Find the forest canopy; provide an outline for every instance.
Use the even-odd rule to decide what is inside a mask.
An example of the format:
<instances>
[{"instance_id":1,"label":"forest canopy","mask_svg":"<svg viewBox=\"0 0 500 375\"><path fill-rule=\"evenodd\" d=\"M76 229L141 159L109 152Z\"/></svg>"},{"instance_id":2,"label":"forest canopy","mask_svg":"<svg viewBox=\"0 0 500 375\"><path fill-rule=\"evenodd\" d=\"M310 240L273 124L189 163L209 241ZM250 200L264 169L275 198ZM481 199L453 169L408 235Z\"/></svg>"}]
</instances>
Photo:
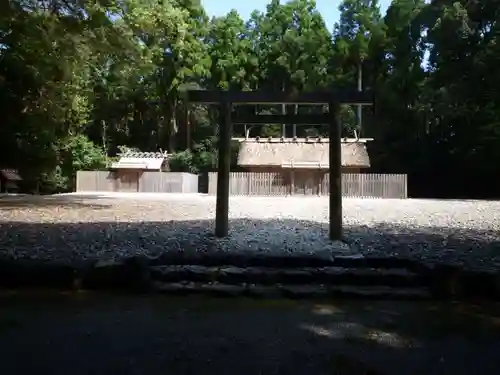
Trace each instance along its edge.
<instances>
[{"instance_id":1,"label":"forest canopy","mask_svg":"<svg viewBox=\"0 0 500 375\"><path fill-rule=\"evenodd\" d=\"M358 70L361 66L364 87L373 89L376 94L375 107L363 109L361 130L355 108L342 107L343 133L348 136L361 132L361 136L374 138L370 150L374 173L408 173L421 186L425 185L424 176L465 175L464 180L495 186L500 164L500 34L500 0L450 1L394 0L383 15L376 0L343 0L339 6L340 18L330 30L312 0L270 1L265 11L256 11L247 19L242 19L235 10L211 20L198 0L43 0L9 0L0 5L0 166L19 169L26 179L51 191L71 190L76 170L103 168L109 158L125 147L149 151L161 149L174 153L171 165L178 170L200 172L214 167L218 122L217 108L195 106L187 113L183 92L189 89L223 89L308 90L335 87L356 87ZM269 125L249 129L252 136L325 134L328 129ZM254 110L264 113L323 110L315 107L262 106ZM235 135L244 135L244 127L234 127ZM488 176L489 180L474 180L473 176Z\"/></svg>"}]
</instances>

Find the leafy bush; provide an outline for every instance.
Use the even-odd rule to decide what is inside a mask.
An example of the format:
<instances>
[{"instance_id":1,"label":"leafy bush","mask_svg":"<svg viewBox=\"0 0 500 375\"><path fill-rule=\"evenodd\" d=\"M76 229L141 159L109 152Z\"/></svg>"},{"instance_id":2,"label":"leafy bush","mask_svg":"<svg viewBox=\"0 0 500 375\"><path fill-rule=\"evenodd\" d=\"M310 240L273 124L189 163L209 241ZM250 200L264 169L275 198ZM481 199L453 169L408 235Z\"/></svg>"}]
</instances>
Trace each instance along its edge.
<instances>
[{"instance_id":1,"label":"leafy bush","mask_svg":"<svg viewBox=\"0 0 500 375\"><path fill-rule=\"evenodd\" d=\"M191 152L191 150L186 150L169 155L169 162L170 170L174 172L187 172L197 174L203 171L211 168L216 165L216 152L212 145L212 140L210 139L196 145Z\"/></svg>"},{"instance_id":2,"label":"leafy bush","mask_svg":"<svg viewBox=\"0 0 500 375\"><path fill-rule=\"evenodd\" d=\"M169 156L169 167L172 172L181 172L198 173L197 168L193 164L193 153L189 150L179 152L175 153Z\"/></svg>"},{"instance_id":3,"label":"leafy bush","mask_svg":"<svg viewBox=\"0 0 500 375\"><path fill-rule=\"evenodd\" d=\"M106 167L106 156L103 150L97 146L84 135L76 135L78 136L71 137L65 145L64 150L67 151L66 155L70 156L71 168L70 175L76 175L76 171L81 170L98 170Z\"/></svg>"},{"instance_id":4,"label":"leafy bush","mask_svg":"<svg viewBox=\"0 0 500 375\"><path fill-rule=\"evenodd\" d=\"M103 150L97 146L84 135L78 135L76 136L68 137L65 142L61 145L60 152L62 159L60 163L51 174L52 187L58 191L73 190L76 179L76 172L80 170L101 170L107 167L107 159Z\"/></svg>"},{"instance_id":5,"label":"leafy bush","mask_svg":"<svg viewBox=\"0 0 500 375\"><path fill-rule=\"evenodd\" d=\"M44 194L52 194L61 192L65 192L69 190L72 184L70 178L64 174L62 168L58 164L53 170L48 172L44 172L39 176L38 181L38 192Z\"/></svg>"}]
</instances>

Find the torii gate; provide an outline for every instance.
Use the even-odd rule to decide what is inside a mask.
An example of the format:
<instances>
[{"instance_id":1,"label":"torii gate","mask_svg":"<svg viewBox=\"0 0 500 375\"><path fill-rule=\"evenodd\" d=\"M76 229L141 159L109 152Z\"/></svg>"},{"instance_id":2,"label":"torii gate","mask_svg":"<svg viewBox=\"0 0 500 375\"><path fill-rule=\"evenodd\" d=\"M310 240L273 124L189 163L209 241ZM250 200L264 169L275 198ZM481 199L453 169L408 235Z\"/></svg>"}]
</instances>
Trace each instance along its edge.
<instances>
[{"instance_id":1,"label":"torii gate","mask_svg":"<svg viewBox=\"0 0 500 375\"><path fill-rule=\"evenodd\" d=\"M220 112L221 118L219 138L217 186L216 201L216 218L215 235L222 238L228 236L229 224L229 193L230 165L232 129L232 124L268 124L272 123L281 124L314 125L329 124L329 236L331 240L342 240L342 202L341 179L341 123L339 115L339 108L341 104L361 105L373 105L373 96L371 92L359 90L343 90L302 92L238 91L216 91L191 90L187 91L188 103L195 103L211 105L220 105ZM329 113L303 115L299 114L285 115L237 115L232 117L232 104L242 105L273 104L291 104L328 105Z\"/></svg>"}]
</instances>

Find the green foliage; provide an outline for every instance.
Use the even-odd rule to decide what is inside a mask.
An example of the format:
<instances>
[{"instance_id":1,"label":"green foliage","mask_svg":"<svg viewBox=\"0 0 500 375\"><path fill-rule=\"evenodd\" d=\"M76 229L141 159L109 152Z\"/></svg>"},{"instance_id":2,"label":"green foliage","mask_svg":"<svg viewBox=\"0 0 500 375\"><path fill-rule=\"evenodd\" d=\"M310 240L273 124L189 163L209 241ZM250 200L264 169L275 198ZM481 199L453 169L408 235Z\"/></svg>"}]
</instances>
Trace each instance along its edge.
<instances>
[{"instance_id":1,"label":"green foliage","mask_svg":"<svg viewBox=\"0 0 500 375\"><path fill-rule=\"evenodd\" d=\"M69 191L70 179L68 176L63 173L61 166L57 165L54 169L48 172L42 172L39 176L37 183L37 192L47 194L52 194L60 192L65 192Z\"/></svg>"},{"instance_id":2,"label":"green foliage","mask_svg":"<svg viewBox=\"0 0 500 375\"><path fill-rule=\"evenodd\" d=\"M2 5L0 15L0 108L3 117L0 127L0 164L18 169L44 191L71 190L76 170L103 168L113 155L125 150L121 145L141 151L167 150L171 153L170 166L174 170L198 173L217 167L216 146L219 116L217 107L186 106L184 91L191 89L221 89L304 90L332 87L355 87L358 65L362 64L363 86L376 89L376 110L363 109L363 136L376 138L371 153L374 170L389 172L432 171L436 165L447 170L479 166L493 175L500 173L493 160L500 159L500 98L498 94L500 47L497 1L455 1L393 0L384 18L376 0L343 0L339 5L340 17L332 32L328 30L313 0L270 1L264 12L256 11L245 21L234 11L210 21L198 0L122 0L69 2L60 0L45 2L13 0ZM278 106L237 108L254 113L308 113L322 111L320 106ZM355 109L344 105L341 109L344 136L352 136L358 125ZM280 124L252 128L252 135L281 136L283 129ZM296 127L298 137L313 134L328 135L327 127ZM234 127L233 136L244 136L244 128ZM237 145L233 145L232 164L236 164ZM293 127L287 124L284 135L291 136Z\"/></svg>"},{"instance_id":3,"label":"green foliage","mask_svg":"<svg viewBox=\"0 0 500 375\"><path fill-rule=\"evenodd\" d=\"M98 170L106 167L106 156L101 148L98 147L84 135L76 135L78 136L70 137L63 145L62 151L63 150L67 152L71 162L71 166L72 174L79 170Z\"/></svg>"},{"instance_id":4,"label":"green foliage","mask_svg":"<svg viewBox=\"0 0 500 375\"><path fill-rule=\"evenodd\" d=\"M216 166L216 149L214 146L215 142L215 138L210 138L196 145L193 149L193 164L195 167L195 173L197 173L208 170Z\"/></svg>"},{"instance_id":5,"label":"green foliage","mask_svg":"<svg viewBox=\"0 0 500 375\"><path fill-rule=\"evenodd\" d=\"M70 136L66 138L60 143L59 149L60 161L53 171L51 171L46 175L50 177L45 180L45 185L53 185L52 189L56 191L62 190L67 191L73 189L77 171L82 170L100 170L105 168L107 163L106 156L102 149L98 147L84 135L80 134L75 136Z\"/></svg>"},{"instance_id":6,"label":"green foliage","mask_svg":"<svg viewBox=\"0 0 500 375\"><path fill-rule=\"evenodd\" d=\"M125 154L129 152L140 152L140 150L138 148L134 147L130 147L126 145L120 145L117 147L119 151L118 153L121 154Z\"/></svg>"},{"instance_id":7,"label":"green foliage","mask_svg":"<svg viewBox=\"0 0 500 375\"><path fill-rule=\"evenodd\" d=\"M193 164L193 153L189 150L185 150L180 152L175 153L169 156L169 167L172 172L184 172L195 173L197 172L196 168Z\"/></svg>"},{"instance_id":8,"label":"green foliage","mask_svg":"<svg viewBox=\"0 0 500 375\"><path fill-rule=\"evenodd\" d=\"M192 150L186 150L169 155L169 166L171 171L180 172L187 172L195 174L209 170L215 167L217 163L217 152L214 146L215 142L215 139L209 138L196 145Z\"/></svg>"}]
</instances>

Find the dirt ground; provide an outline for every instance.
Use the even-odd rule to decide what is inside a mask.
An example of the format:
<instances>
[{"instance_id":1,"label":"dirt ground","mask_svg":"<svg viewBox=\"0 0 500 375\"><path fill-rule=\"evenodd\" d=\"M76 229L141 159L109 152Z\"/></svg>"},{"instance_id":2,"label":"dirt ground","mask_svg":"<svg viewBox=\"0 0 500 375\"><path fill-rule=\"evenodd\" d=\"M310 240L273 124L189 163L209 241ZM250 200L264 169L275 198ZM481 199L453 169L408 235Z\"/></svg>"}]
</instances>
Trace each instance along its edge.
<instances>
[{"instance_id":1,"label":"dirt ground","mask_svg":"<svg viewBox=\"0 0 500 375\"><path fill-rule=\"evenodd\" d=\"M4 293L0 297L0 374L34 374L147 374L316 374L410 374L421 375L444 374L494 374L500 372L498 349L500 345L500 305L467 305L450 303L361 301L351 302L305 302L281 300L270 301L242 299L176 298L160 296L119 296L88 294L69 295L50 293Z\"/></svg>"}]
</instances>

